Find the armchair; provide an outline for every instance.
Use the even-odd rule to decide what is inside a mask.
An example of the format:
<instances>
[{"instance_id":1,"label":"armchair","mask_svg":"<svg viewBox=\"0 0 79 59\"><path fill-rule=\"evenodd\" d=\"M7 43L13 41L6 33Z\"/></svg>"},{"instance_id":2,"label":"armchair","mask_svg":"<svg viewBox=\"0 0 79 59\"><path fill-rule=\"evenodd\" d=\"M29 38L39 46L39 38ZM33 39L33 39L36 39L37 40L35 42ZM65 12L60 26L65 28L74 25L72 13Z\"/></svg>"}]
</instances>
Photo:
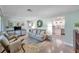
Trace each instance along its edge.
<instances>
[{"instance_id":1,"label":"armchair","mask_svg":"<svg viewBox=\"0 0 79 59\"><path fill-rule=\"evenodd\" d=\"M1 37L5 37L1 39L0 42L1 44L4 48L7 53L15 53L19 51L20 51L22 45L22 41L25 39L21 38L18 38L17 40L10 42L9 41L4 35Z\"/></svg>"}]
</instances>

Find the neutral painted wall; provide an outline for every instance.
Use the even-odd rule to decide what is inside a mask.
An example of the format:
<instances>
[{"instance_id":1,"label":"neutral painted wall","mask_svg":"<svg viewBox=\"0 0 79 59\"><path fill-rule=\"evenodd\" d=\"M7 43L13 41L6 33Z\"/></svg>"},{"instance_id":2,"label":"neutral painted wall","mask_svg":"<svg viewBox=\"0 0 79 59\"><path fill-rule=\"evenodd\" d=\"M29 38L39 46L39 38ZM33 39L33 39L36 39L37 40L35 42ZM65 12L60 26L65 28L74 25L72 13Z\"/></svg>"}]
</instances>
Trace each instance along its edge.
<instances>
[{"instance_id":1,"label":"neutral painted wall","mask_svg":"<svg viewBox=\"0 0 79 59\"><path fill-rule=\"evenodd\" d=\"M6 27L4 25L6 24L4 23L5 21L4 17L2 13L1 6L0 7L0 32L4 31L4 27Z\"/></svg>"},{"instance_id":2,"label":"neutral painted wall","mask_svg":"<svg viewBox=\"0 0 79 59\"><path fill-rule=\"evenodd\" d=\"M2 23L3 31L7 30L6 29L6 26L8 22L7 21L7 17L6 16L2 16Z\"/></svg>"},{"instance_id":3,"label":"neutral painted wall","mask_svg":"<svg viewBox=\"0 0 79 59\"><path fill-rule=\"evenodd\" d=\"M65 15L66 22L65 27L65 32L66 34L64 40L66 42L73 46L73 36L74 24L77 22L79 22L79 11L77 11L72 13L66 14Z\"/></svg>"}]
</instances>

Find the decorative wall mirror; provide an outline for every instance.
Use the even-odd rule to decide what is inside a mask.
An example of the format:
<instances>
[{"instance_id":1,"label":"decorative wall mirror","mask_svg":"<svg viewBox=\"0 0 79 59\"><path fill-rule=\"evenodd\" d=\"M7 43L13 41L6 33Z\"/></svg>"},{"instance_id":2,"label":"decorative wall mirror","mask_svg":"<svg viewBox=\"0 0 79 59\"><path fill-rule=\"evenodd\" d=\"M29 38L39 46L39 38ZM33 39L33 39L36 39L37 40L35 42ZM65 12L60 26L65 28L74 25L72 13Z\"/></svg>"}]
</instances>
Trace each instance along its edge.
<instances>
[{"instance_id":1,"label":"decorative wall mirror","mask_svg":"<svg viewBox=\"0 0 79 59\"><path fill-rule=\"evenodd\" d=\"M38 20L37 23L37 27L42 27L43 25L43 24L42 20Z\"/></svg>"}]
</instances>

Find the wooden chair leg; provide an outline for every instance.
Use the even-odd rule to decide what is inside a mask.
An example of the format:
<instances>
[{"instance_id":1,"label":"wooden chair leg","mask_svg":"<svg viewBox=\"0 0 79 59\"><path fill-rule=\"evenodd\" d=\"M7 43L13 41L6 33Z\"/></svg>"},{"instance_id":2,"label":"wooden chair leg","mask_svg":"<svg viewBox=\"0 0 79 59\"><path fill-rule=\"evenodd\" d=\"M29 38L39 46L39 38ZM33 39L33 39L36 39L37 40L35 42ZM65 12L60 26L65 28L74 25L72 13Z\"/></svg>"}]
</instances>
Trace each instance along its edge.
<instances>
[{"instance_id":1,"label":"wooden chair leg","mask_svg":"<svg viewBox=\"0 0 79 59\"><path fill-rule=\"evenodd\" d=\"M24 53L25 53L25 50L23 46L24 45L26 44L22 44L21 47Z\"/></svg>"}]
</instances>

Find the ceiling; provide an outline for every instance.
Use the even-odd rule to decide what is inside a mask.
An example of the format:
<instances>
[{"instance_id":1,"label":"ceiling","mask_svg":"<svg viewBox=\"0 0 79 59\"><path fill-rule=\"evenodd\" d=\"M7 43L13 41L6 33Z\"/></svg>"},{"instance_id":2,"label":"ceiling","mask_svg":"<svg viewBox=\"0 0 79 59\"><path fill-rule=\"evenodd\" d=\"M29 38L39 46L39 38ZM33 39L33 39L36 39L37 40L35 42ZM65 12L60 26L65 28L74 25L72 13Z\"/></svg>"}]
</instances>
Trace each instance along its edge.
<instances>
[{"instance_id":1,"label":"ceiling","mask_svg":"<svg viewBox=\"0 0 79 59\"><path fill-rule=\"evenodd\" d=\"M52 17L59 14L67 13L79 10L79 6L77 5L78 6L74 5L76 6L72 5L2 5L4 6L0 6L2 11L3 15L9 17L16 17L14 16L19 17L33 16L47 17ZM31 9L33 11L31 12L27 11L27 9Z\"/></svg>"}]
</instances>

